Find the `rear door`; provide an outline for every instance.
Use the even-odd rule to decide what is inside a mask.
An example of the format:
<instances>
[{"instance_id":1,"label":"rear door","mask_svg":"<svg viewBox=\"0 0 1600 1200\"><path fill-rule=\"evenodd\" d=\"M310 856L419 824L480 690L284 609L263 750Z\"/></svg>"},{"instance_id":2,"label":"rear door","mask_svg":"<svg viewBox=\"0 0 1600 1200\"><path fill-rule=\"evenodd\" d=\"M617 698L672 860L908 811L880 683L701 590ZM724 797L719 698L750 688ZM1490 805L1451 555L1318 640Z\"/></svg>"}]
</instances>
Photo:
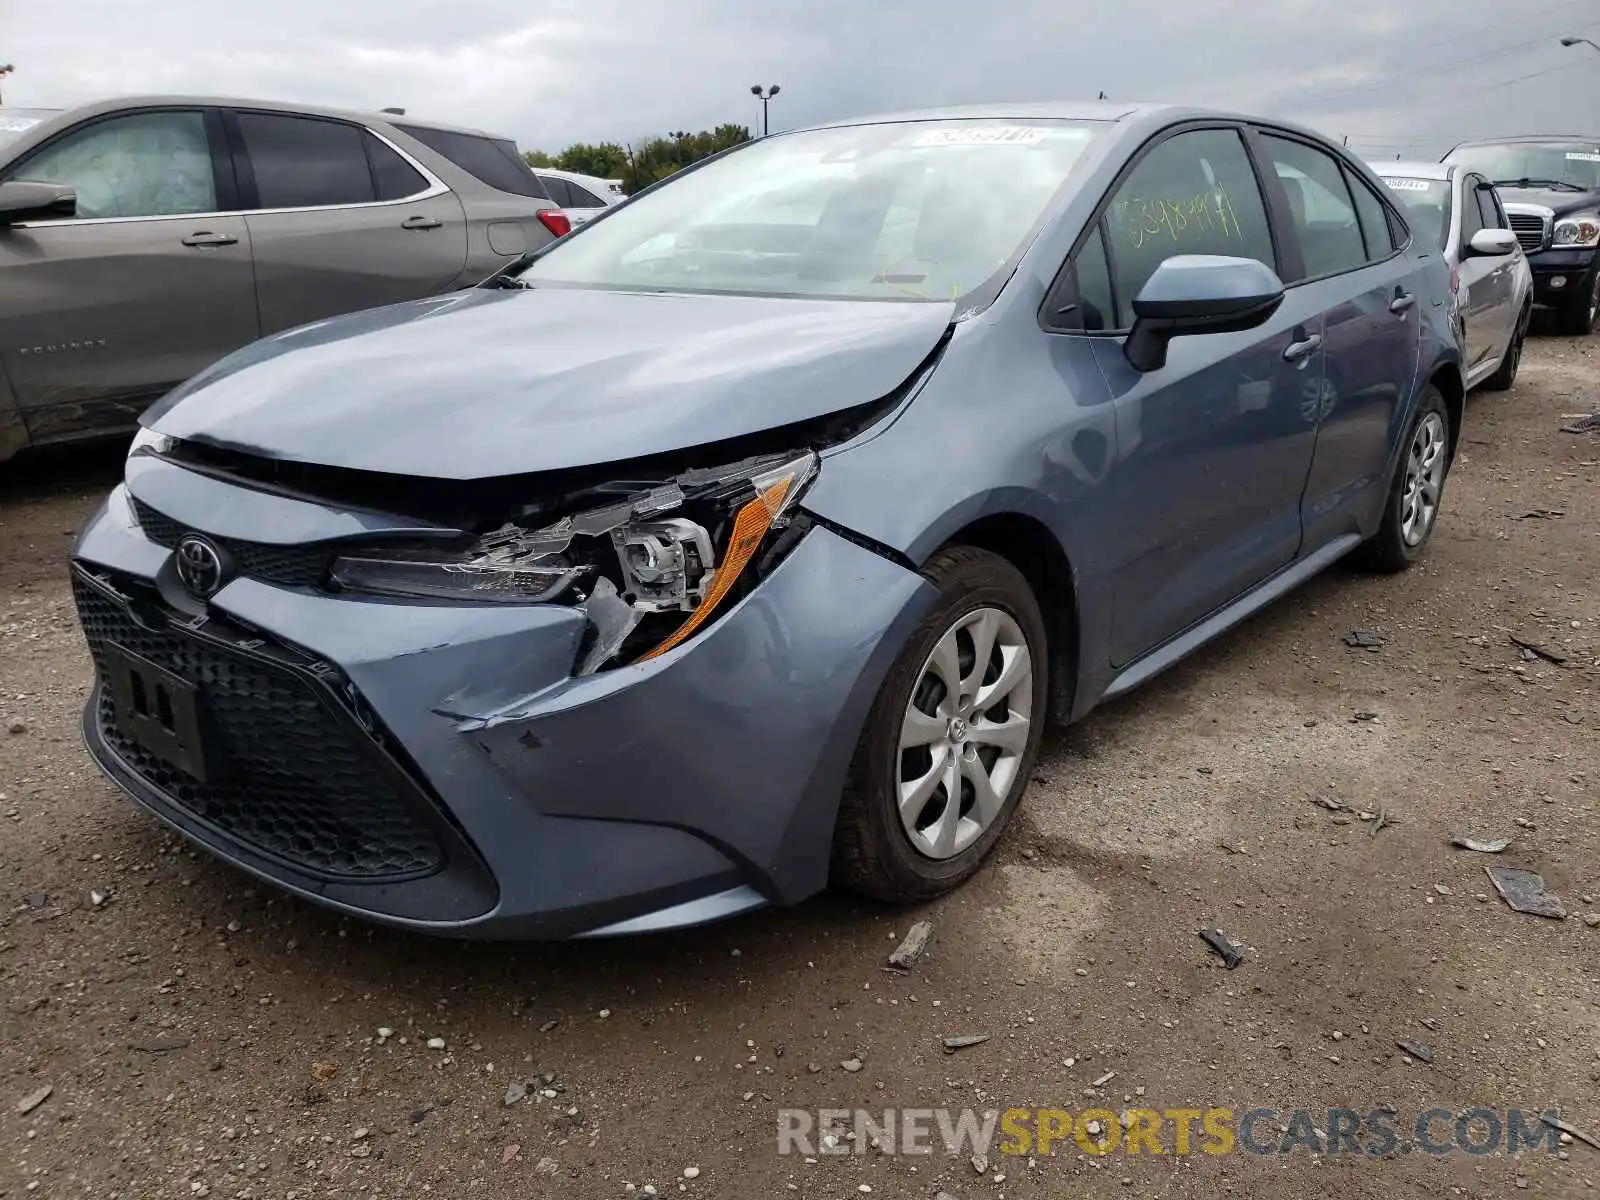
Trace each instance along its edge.
<instances>
[{"instance_id":1,"label":"rear door","mask_svg":"<svg viewBox=\"0 0 1600 1200\"><path fill-rule=\"evenodd\" d=\"M1472 255L1469 246L1471 238L1485 226L1482 210L1478 201L1478 184L1483 182L1479 176L1468 173L1460 179L1457 210L1460 214L1456 255L1458 261L1459 297L1465 365L1469 379L1493 364L1499 340L1499 317L1498 282L1504 277L1496 271L1505 264L1503 259Z\"/></svg>"},{"instance_id":2,"label":"rear door","mask_svg":"<svg viewBox=\"0 0 1600 1200\"><path fill-rule=\"evenodd\" d=\"M1246 332L1174 338L1165 367L1143 374L1131 368L1122 349L1132 320L1131 302L1162 260L1181 253L1253 257L1277 269L1279 258L1262 188L1237 126L1181 127L1147 149L1111 193L1101 223L1079 256L1079 279L1108 278L1107 294L1082 296L1083 311L1108 335L1094 338L1096 357L1115 400L1117 457L1108 479L1115 522L1113 662L1119 666L1167 641L1292 562L1301 543L1300 500L1311 460L1322 369L1320 308L1292 289L1267 323ZM1102 252L1110 257L1107 271L1092 266Z\"/></svg>"},{"instance_id":3,"label":"rear door","mask_svg":"<svg viewBox=\"0 0 1600 1200\"><path fill-rule=\"evenodd\" d=\"M434 295L448 289L464 271L467 251L466 219L457 196L422 166L360 124L332 119L268 111L224 110L246 209L245 217L255 254L256 286L263 334L344 313Z\"/></svg>"},{"instance_id":4,"label":"rear door","mask_svg":"<svg viewBox=\"0 0 1600 1200\"><path fill-rule=\"evenodd\" d=\"M1388 206L1364 178L1330 150L1291 134L1262 130L1257 142L1272 174L1268 182L1281 196L1299 251L1285 281L1322 315L1325 338L1324 384L1318 405L1315 451L1303 502L1306 550L1311 550L1339 536L1359 532L1361 516L1385 494L1389 449L1398 439L1417 369L1422 307L1436 299L1424 293L1416 259L1396 246Z\"/></svg>"},{"instance_id":5,"label":"rear door","mask_svg":"<svg viewBox=\"0 0 1600 1200\"><path fill-rule=\"evenodd\" d=\"M0 227L0 355L32 438L38 442L130 427L142 409L176 384L259 335L249 233L237 209L234 181L216 111L198 106L123 111L78 124L37 148L6 171L5 179L33 179L72 185L79 196L77 217Z\"/></svg>"}]
</instances>

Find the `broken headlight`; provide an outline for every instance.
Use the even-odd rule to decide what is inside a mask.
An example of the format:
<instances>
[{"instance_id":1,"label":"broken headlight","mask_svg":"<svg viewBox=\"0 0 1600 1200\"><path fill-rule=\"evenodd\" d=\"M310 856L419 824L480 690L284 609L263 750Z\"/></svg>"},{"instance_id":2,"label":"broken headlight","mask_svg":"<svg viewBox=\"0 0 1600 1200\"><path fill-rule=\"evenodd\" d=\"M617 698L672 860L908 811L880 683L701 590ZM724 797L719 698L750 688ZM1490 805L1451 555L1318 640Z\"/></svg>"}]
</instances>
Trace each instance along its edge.
<instances>
[{"instance_id":1,"label":"broken headlight","mask_svg":"<svg viewBox=\"0 0 1600 1200\"><path fill-rule=\"evenodd\" d=\"M574 514L535 528L512 521L467 543L371 546L341 554L332 567L331 580L341 590L390 596L504 603L567 603L585 611L592 630L579 672L587 674L615 659L643 660L662 654L694 635L748 576L747 569L771 533L788 525L791 511L817 469L817 455L807 454L760 458L718 469L690 471L657 484L615 484L574 497Z\"/></svg>"}]
</instances>

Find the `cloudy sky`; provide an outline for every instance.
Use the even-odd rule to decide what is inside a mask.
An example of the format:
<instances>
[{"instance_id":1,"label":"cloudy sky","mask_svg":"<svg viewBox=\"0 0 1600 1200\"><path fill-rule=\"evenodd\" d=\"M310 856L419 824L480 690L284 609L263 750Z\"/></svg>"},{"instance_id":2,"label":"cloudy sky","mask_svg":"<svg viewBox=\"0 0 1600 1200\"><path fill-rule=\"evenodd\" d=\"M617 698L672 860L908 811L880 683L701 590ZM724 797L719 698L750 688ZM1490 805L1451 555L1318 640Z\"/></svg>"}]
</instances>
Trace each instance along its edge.
<instances>
[{"instance_id":1,"label":"cloudy sky","mask_svg":"<svg viewBox=\"0 0 1600 1200\"><path fill-rule=\"evenodd\" d=\"M1045 3L1040 0L301 0L0 0L0 59L16 69L2 84L6 104L62 105L106 95L145 92L215 93L366 108L400 105L417 115L509 133L525 147L557 149L574 140L631 140L668 130L756 120L751 83L781 84L771 115L774 129L885 109L992 100L1095 97L1205 103L1308 121L1373 156L1436 151L1459 137L1519 131L1598 130L1600 115L1600 51L1559 46L1560 35L1600 37L1600 0L1189 0L1185 2Z\"/></svg>"}]
</instances>

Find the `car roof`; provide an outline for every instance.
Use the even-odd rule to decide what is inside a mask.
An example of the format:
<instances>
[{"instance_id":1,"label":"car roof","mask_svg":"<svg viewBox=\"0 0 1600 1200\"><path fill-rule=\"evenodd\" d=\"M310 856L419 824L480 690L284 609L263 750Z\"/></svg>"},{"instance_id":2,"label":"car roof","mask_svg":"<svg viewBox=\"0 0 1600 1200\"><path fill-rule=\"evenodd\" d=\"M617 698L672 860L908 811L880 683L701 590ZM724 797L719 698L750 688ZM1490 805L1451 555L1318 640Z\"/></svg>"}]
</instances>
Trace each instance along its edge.
<instances>
[{"instance_id":1,"label":"car roof","mask_svg":"<svg viewBox=\"0 0 1600 1200\"><path fill-rule=\"evenodd\" d=\"M1091 101L1074 102L1054 101L952 106L887 112L829 122L818 128L834 128L858 125L920 121L1000 118L1021 119L1087 120L1114 122L1133 116L1165 111L1176 113L1190 111L1175 106Z\"/></svg>"},{"instance_id":2,"label":"car roof","mask_svg":"<svg viewBox=\"0 0 1600 1200\"><path fill-rule=\"evenodd\" d=\"M239 108L327 117L400 126L415 126L440 131L507 140L513 139L479 129L456 126L399 114L245 98L218 96L148 94L115 97L88 103L71 110L74 117L98 116L129 108L204 106Z\"/></svg>"},{"instance_id":3,"label":"car roof","mask_svg":"<svg viewBox=\"0 0 1600 1200\"><path fill-rule=\"evenodd\" d=\"M1459 165L1436 162L1414 161L1380 161L1369 163L1374 173L1382 177L1399 177L1446 181L1457 171Z\"/></svg>"},{"instance_id":4,"label":"car roof","mask_svg":"<svg viewBox=\"0 0 1600 1200\"><path fill-rule=\"evenodd\" d=\"M584 183L591 183L605 185L623 182L620 180L569 171L553 167L535 166L530 168L540 174L545 174L564 179Z\"/></svg>"},{"instance_id":5,"label":"car roof","mask_svg":"<svg viewBox=\"0 0 1600 1200\"><path fill-rule=\"evenodd\" d=\"M1600 135L1575 133L1547 133L1545 134L1528 134L1468 139L1457 144L1452 150L1470 146L1495 145L1511 143L1576 141L1587 142L1600 142Z\"/></svg>"}]
</instances>

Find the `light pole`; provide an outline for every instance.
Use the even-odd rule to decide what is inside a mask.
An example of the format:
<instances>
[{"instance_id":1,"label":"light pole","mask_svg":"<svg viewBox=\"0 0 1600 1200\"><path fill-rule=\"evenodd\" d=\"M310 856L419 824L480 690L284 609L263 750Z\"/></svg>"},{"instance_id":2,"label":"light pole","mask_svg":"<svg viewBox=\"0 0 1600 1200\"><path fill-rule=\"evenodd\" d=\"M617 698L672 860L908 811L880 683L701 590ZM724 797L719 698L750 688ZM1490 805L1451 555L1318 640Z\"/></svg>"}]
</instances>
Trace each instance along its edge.
<instances>
[{"instance_id":1,"label":"light pole","mask_svg":"<svg viewBox=\"0 0 1600 1200\"><path fill-rule=\"evenodd\" d=\"M761 136L766 137L769 129L768 109L769 101L780 92L780 86L775 84L763 89L762 85L753 85L750 90L762 103L762 123Z\"/></svg>"},{"instance_id":2,"label":"light pole","mask_svg":"<svg viewBox=\"0 0 1600 1200\"><path fill-rule=\"evenodd\" d=\"M14 72L14 67L10 64L0 65L0 80ZM3 103L3 99L0 99L0 103Z\"/></svg>"},{"instance_id":3,"label":"light pole","mask_svg":"<svg viewBox=\"0 0 1600 1200\"><path fill-rule=\"evenodd\" d=\"M1600 45L1591 39L1580 37L1561 37L1560 44L1564 47L1573 47L1582 44L1587 45L1597 52L1600 52Z\"/></svg>"}]
</instances>

